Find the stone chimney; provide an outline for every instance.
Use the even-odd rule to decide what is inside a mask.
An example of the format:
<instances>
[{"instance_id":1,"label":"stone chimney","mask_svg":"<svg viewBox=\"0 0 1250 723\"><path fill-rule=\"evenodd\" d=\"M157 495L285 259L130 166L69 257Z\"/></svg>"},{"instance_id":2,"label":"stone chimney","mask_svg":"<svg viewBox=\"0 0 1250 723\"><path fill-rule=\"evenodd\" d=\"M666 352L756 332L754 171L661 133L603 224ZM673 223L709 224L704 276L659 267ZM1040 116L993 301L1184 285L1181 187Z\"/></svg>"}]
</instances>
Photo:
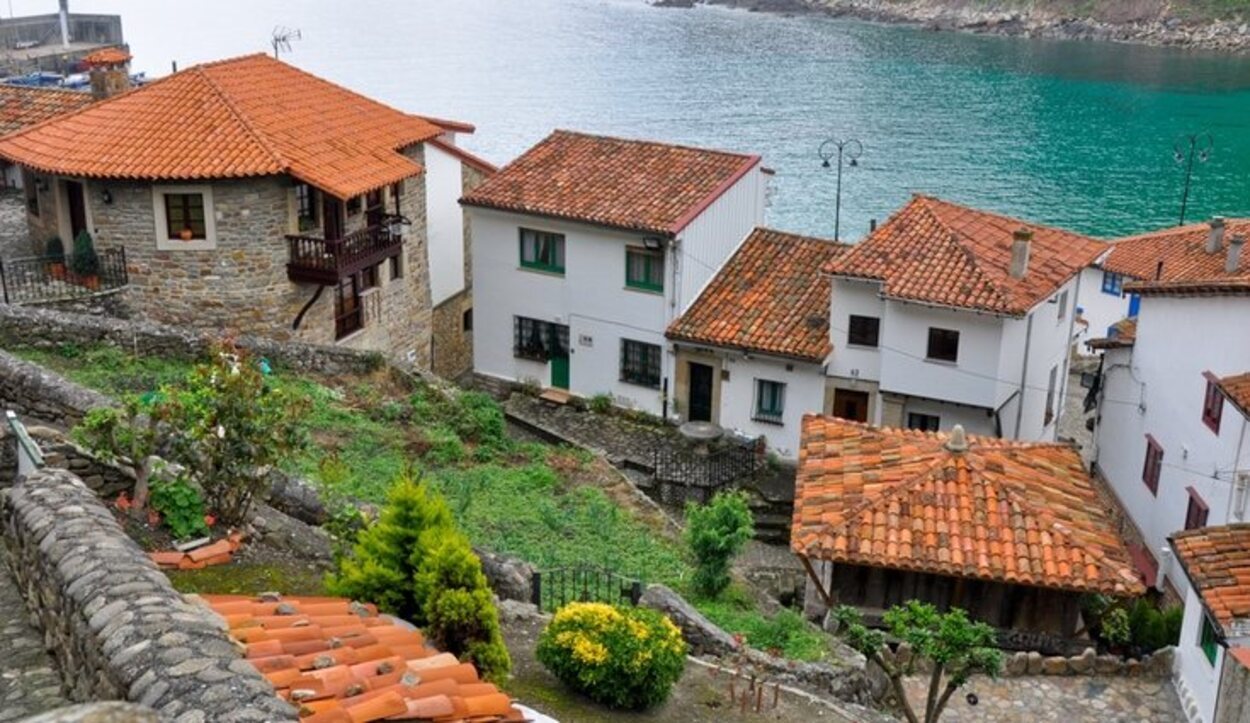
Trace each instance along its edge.
<instances>
[{"instance_id":1,"label":"stone chimney","mask_svg":"<svg viewBox=\"0 0 1250 723\"><path fill-rule=\"evenodd\" d=\"M1220 216L1215 216L1209 222L1210 228L1206 244L1205 249L1208 254L1218 253L1222 249L1225 229L1225 218Z\"/></svg>"},{"instance_id":2,"label":"stone chimney","mask_svg":"<svg viewBox=\"0 0 1250 723\"><path fill-rule=\"evenodd\" d=\"M97 101L122 93L130 89L130 78L128 66L131 59L130 53L121 48L107 48L89 53L83 60L89 69L89 77L92 94Z\"/></svg>"},{"instance_id":3,"label":"stone chimney","mask_svg":"<svg viewBox=\"0 0 1250 723\"><path fill-rule=\"evenodd\" d=\"M1231 274L1236 274L1240 268L1242 250L1246 241L1245 237L1240 234L1232 236L1229 244L1227 254L1225 268L1226 273Z\"/></svg>"},{"instance_id":4,"label":"stone chimney","mask_svg":"<svg viewBox=\"0 0 1250 723\"><path fill-rule=\"evenodd\" d=\"M1030 250L1033 233L1030 229L1020 228L1013 232L1010 267L1009 272L1011 277L1021 279L1027 274Z\"/></svg>"},{"instance_id":5,"label":"stone chimney","mask_svg":"<svg viewBox=\"0 0 1250 723\"><path fill-rule=\"evenodd\" d=\"M956 424L952 429L950 434L944 446L948 451L955 453L962 453L968 450L969 446L965 431L962 425Z\"/></svg>"}]
</instances>

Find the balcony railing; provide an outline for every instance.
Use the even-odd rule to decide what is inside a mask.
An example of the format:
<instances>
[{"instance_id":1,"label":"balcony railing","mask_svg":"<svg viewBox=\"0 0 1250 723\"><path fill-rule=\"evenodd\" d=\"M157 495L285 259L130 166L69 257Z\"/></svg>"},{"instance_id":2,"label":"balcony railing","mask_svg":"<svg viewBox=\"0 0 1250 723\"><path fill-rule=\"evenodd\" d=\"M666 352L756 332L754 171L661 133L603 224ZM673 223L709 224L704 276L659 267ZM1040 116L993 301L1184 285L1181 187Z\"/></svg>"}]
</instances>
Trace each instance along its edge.
<instances>
[{"instance_id":1,"label":"balcony railing","mask_svg":"<svg viewBox=\"0 0 1250 723\"><path fill-rule=\"evenodd\" d=\"M344 235L341 239L332 240L300 235L287 235L289 251L288 277L291 281L325 284L333 284L368 267L400 254L402 247L402 234L398 232L399 224L388 221Z\"/></svg>"},{"instance_id":2,"label":"balcony railing","mask_svg":"<svg viewBox=\"0 0 1250 723\"><path fill-rule=\"evenodd\" d=\"M102 250L97 253L98 262L96 271L88 275L74 272L69 257L34 257L0 260L0 300L7 304L33 304L65 300L122 288L128 284L128 275L124 248Z\"/></svg>"}]
</instances>

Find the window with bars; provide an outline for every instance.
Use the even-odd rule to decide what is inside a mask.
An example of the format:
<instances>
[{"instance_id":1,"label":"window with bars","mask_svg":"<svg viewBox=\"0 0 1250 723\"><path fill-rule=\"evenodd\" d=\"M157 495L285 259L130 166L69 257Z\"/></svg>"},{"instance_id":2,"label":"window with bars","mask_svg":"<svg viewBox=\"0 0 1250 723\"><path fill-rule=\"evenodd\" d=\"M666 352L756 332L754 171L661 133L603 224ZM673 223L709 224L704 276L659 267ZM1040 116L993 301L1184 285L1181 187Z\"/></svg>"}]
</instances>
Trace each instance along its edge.
<instances>
[{"instance_id":1,"label":"window with bars","mask_svg":"<svg viewBox=\"0 0 1250 723\"><path fill-rule=\"evenodd\" d=\"M773 424L783 424L785 384L771 380L757 379L755 386L755 399L753 420Z\"/></svg>"},{"instance_id":2,"label":"window with bars","mask_svg":"<svg viewBox=\"0 0 1250 723\"><path fill-rule=\"evenodd\" d=\"M1146 437L1147 445L1143 472L1143 480L1149 490L1157 496L1164 451L1162 447L1149 433Z\"/></svg>"},{"instance_id":3,"label":"window with bars","mask_svg":"<svg viewBox=\"0 0 1250 723\"><path fill-rule=\"evenodd\" d=\"M165 193L164 196L168 239L205 240L207 236L203 193Z\"/></svg>"},{"instance_id":4,"label":"window with bars","mask_svg":"<svg viewBox=\"0 0 1250 723\"><path fill-rule=\"evenodd\" d=\"M1114 272L1104 271L1102 279L1102 283L1101 292L1117 296L1122 296L1123 276Z\"/></svg>"},{"instance_id":5,"label":"window with bars","mask_svg":"<svg viewBox=\"0 0 1250 723\"><path fill-rule=\"evenodd\" d=\"M660 250L654 250L629 247L626 251L626 286L630 288L652 291L663 291L664 277L664 252Z\"/></svg>"},{"instance_id":6,"label":"window with bars","mask_svg":"<svg viewBox=\"0 0 1250 723\"><path fill-rule=\"evenodd\" d=\"M627 339L621 339L620 381L658 389L661 385L661 346Z\"/></svg>"},{"instance_id":7,"label":"window with bars","mask_svg":"<svg viewBox=\"0 0 1250 723\"><path fill-rule=\"evenodd\" d=\"M561 234L520 228L520 265L525 268L561 274L565 273L565 237Z\"/></svg>"},{"instance_id":8,"label":"window with bars","mask_svg":"<svg viewBox=\"0 0 1250 723\"><path fill-rule=\"evenodd\" d=\"M909 413L907 424L908 429L935 432L940 430L940 417L937 415L933 415L921 413Z\"/></svg>"},{"instance_id":9,"label":"window with bars","mask_svg":"<svg viewBox=\"0 0 1250 723\"><path fill-rule=\"evenodd\" d=\"M516 316L514 320L514 356L539 361L546 361L554 356L567 356L569 348L569 330L566 326L524 317Z\"/></svg>"},{"instance_id":10,"label":"window with bars","mask_svg":"<svg viewBox=\"0 0 1250 723\"><path fill-rule=\"evenodd\" d=\"M1199 646L1202 650L1205 657L1211 665L1215 666L1219 646L1218 639L1214 628L1204 611L1200 620Z\"/></svg>"},{"instance_id":11,"label":"window with bars","mask_svg":"<svg viewBox=\"0 0 1250 723\"><path fill-rule=\"evenodd\" d=\"M943 361L952 363L957 362L960 332L955 330L931 327L929 329L927 351L926 355L929 360Z\"/></svg>"},{"instance_id":12,"label":"window with bars","mask_svg":"<svg viewBox=\"0 0 1250 723\"><path fill-rule=\"evenodd\" d=\"M850 315L848 322L848 344L869 347L877 347L879 343L879 333L880 319L876 317Z\"/></svg>"},{"instance_id":13,"label":"window with bars","mask_svg":"<svg viewBox=\"0 0 1250 723\"><path fill-rule=\"evenodd\" d=\"M317 189L306 183L300 183L295 188L297 210L298 228L302 232L317 228L319 224L318 215L319 201Z\"/></svg>"},{"instance_id":14,"label":"window with bars","mask_svg":"<svg viewBox=\"0 0 1250 723\"><path fill-rule=\"evenodd\" d=\"M1206 386L1202 415L1202 422L1218 435L1220 430L1224 397L1218 385L1218 378L1209 372L1205 372Z\"/></svg>"},{"instance_id":15,"label":"window with bars","mask_svg":"<svg viewBox=\"0 0 1250 723\"><path fill-rule=\"evenodd\" d=\"M1188 530L1205 527L1207 523L1209 511L1209 507L1202 499L1198 492L1192 487L1187 487L1187 491L1189 498L1188 502L1184 529Z\"/></svg>"}]
</instances>

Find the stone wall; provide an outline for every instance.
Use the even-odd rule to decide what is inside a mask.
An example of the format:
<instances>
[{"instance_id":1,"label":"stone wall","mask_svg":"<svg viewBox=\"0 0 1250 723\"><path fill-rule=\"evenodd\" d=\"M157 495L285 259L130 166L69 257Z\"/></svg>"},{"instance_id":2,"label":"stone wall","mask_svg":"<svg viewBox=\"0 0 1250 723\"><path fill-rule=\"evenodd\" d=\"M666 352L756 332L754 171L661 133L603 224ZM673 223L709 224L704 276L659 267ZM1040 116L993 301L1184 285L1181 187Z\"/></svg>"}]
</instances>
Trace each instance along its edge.
<instances>
[{"instance_id":1,"label":"stone wall","mask_svg":"<svg viewBox=\"0 0 1250 723\"><path fill-rule=\"evenodd\" d=\"M41 367L0 351L0 409L15 411L20 417L36 419L42 422L68 428L78 423L90 409L114 406L115 402L107 396L72 383L60 376Z\"/></svg>"},{"instance_id":2,"label":"stone wall","mask_svg":"<svg viewBox=\"0 0 1250 723\"><path fill-rule=\"evenodd\" d=\"M163 720L185 723L212 721L296 721L296 711L276 696L273 688L240 654L225 632L224 622L204 608L183 598L134 542L129 539L108 510L76 476L64 470L41 470L0 494L5 545L19 589L57 662L71 700L126 700L156 709Z\"/></svg>"},{"instance_id":3,"label":"stone wall","mask_svg":"<svg viewBox=\"0 0 1250 723\"><path fill-rule=\"evenodd\" d=\"M1214 723L1250 723L1250 670L1230 655L1225 654L1218 691Z\"/></svg>"},{"instance_id":4,"label":"stone wall","mask_svg":"<svg viewBox=\"0 0 1250 723\"><path fill-rule=\"evenodd\" d=\"M22 345L50 348L66 345L107 344L139 355L191 359L202 357L221 337L216 333L144 321L116 319L36 308L0 305L0 348ZM384 359L376 353L338 347L321 346L296 342L282 342L263 337L245 335L235 339L241 346L281 367L300 372L316 372L330 375L364 373L376 370L383 365Z\"/></svg>"},{"instance_id":5,"label":"stone wall","mask_svg":"<svg viewBox=\"0 0 1250 723\"><path fill-rule=\"evenodd\" d=\"M432 322L434 343L431 369L435 374L448 379L457 379L471 370L473 362L472 331L465 328L466 312L472 312L472 293L467 289L442 302L433 309Z\"/></svg>"},{"instance_id":6,"label":"stone wall","mask_svg":"<svg viewBox=\"0 0 1250 723\"><path fill-rule=\"evenodd\" d=\"M127 287L123 287L72 298L44 301L23 302L23 305L70 313L107 316L122 319L130 319L135 315L129 300L133 292Z\"/></svg>"}]
</instances>

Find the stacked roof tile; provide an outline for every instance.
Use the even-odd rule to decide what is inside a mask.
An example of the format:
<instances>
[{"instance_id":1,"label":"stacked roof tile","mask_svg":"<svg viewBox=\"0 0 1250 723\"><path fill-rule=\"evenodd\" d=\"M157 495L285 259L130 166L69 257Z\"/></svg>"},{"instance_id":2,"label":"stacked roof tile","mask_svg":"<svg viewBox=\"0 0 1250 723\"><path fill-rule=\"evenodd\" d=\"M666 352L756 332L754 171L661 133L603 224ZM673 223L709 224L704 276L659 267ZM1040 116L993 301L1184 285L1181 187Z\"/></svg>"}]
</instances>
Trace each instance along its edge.
<instances>
[{"instance_id":1,"label":"stacked roof tile","mask_svg":"<svg viewBox=\"0 0 1250 723\"><path fill-rule=\"evenodd\" d=\"M1081 235L959 205L928 196L918 195L851 250L828 263L825 270L836 276L882 281L885 297L1020 316L1057 291L1059 287L1108 250L1106 244ZM1013 233L1023 227L1033 233L1026 275L1018 279L1010 275Z\"/></svg>"},{"instance_id":2,"label":"stacked roof tile","mask_svg":"<svg viewBox=\"0 0 1250 723\"><path fill-rule=\"evenodd\" d=\"M17 86L0 84L0 135L4 135L26 128L84 107L92 103L94 99L91 94L63 89Z\"/></svg>"},{"instance_id":3,"label":"stacked roof tile","mask_svg":"<svg viewBox=\"0 0 1250 723\"><path fill-rule=\"evenodd\" d=\"M672 339L773 354L816 362L822 362L833 349L829 339L830 279L821 272L825 264L847 249L845 245L824 239L800 236L764 228L756 228L721 269L687 311L670 325L667 334Z\"/></svg>"},{"instance_id":4,"label":"stacked roof tile","mask_svg":"<svg viewBox=\"0 0 1250 723\"><path fill-rule=\"evenodd\" d=\"M1238 410L1243 416L1250 417L1250 372L1241 374L1224 376L1218 380L1218 387L1224 395Z\"/></svg>"},{"instance_id":5,"label":"stacked roof tile","mask_svg":"<svg viewBox=\"0 0 1250 723\"><path fill-rule=\"evenodd\" d=\"M289 174L341 198L349 198L420 173L422 166L400 153L401 148L439 136L444 130L431 121L396 110L264 55L257 54L193 67L72 113L0 139L0 157L44 172L91 178L158 180L189 180Z\"/></svg>"},{"instance_id":6,"label":"stacked roof tile","mask_svg":"<svg viewBox=\"0 0 1250 723\"><path fill-rule=\"evenodd\" d=\"M230 595L203 596L208 605L227 622L231 635L244 646L246 659L273 684L279 695L299 708L302 723L365 723L381 720L415 720L442 723L469 721L476 723L526 720L508 696L493 685L481 681L472 664L459 662L454 656L430 648L419 631L389 616L379 615L376 607L337 598L310 597L265 599Z\"/></svg>"},{"instance_id":7,"label":"stacked roof tile","mask_svg":"<svg viewBox=\"0 0 1250 723\"><path fill-rule=\"evenodd\" d=\"M630 140L557 130L461 199L464 204L584 222L663 235L676 234L714 200L760 162L760 157L646 141Z\"/></svg>"},{"instance_id":8,"label":"stacked roof tile","mask_svg":"<svg viewBox=\"0 0 1250 723\"><path fill-rule=\"evenodd\" d=\"M1085 592L1136 595L1145 590L1074 449L1063 445L1019 442L967 435L967 450L948 449L946 434L907 430L882 429L830 417L806 415L803 420L791 548L800 555L837 562Z\"/></svg>"},{"instance_id":9,"label":"stacked roof tile","mask_svg":"<svg viewBox=\"0 0 1250 723\"><path fill-rule=\"evenodd\" d=\"M1110 333L1107 337L1092 339L1086 343L1092 349L1102 350L1132 347L1135 343L1137 328L1137 321L1135 317L1121 319L1109 328Z\"/></svg>"},{"instance_id":10,"label":"stacked roof tile","mask_svg":"<svg viewBox=\"0 0 1250 723\"><path fill-rule=\"evenodd\" d=\"M1232 633L1235 623L1240 629L1234 635L1241 636L1250 633L1250 524L1239 524L1199 528L1177 532L1169 538L1179 561L1211 616L1227 636Z\"/></svg>"},{"instance_id":11,"label":"stacked roof tile","mask_svg":"<svg viewBox=\"0 0 1250 723\"><path fill-rule=\"evenodd\" d=\"M1226 221L1221 247L1213 253L1205 250L1211 227L1208 223L1193 224L1119 239L1113 242L1112 250L1103 263L1105 269L1139 280L1128 284L1126 290L1139 293L1186 294L1219 293L1250 293L1250 252L1243 252L1237 271L1229 274L1225 268L1229 241L1237 235L1250 237L1250 219L1231 219Z\"/></svg>"}]
</instances>

